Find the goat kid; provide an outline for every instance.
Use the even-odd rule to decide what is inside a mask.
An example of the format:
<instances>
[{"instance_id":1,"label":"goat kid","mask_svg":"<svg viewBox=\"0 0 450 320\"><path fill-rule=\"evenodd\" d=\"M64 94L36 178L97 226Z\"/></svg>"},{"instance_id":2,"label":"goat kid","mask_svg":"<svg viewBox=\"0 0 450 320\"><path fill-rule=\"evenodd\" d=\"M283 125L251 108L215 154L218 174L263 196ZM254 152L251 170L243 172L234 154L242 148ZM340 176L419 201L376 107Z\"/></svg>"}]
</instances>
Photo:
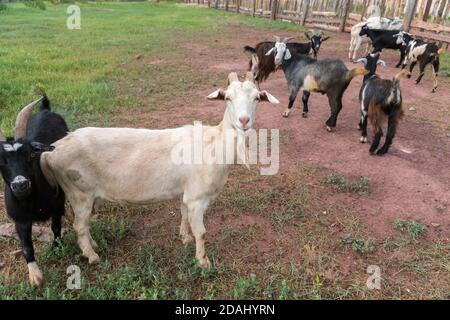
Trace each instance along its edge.
<instances>
[{"instance_id":1,"label":"goat kid","mask_svg":"<svg viewBox=\"0 0 450 320\"><path fill-rule=\"evenodd\" d=\"M357 68L349 70L341 60L333 59L316 60L304 55L292 55L284 42L276 42L275 45L267 54L274 53L274 63L277 67L281 66L285 74L290 92L288 108L284 111L283 116L288 118L299 90L303 89L303 111L302 116L307 118L308 110L308 103L310 92L318 92L327 95L330 104L331 114L326 123L327 130L332 131L336 126L337 118L339 113L342 108L342 98L344 93L351 81L356 76L368 73L364 68Z\"/></svg>"},{"instance_id":2,"label":"goat kid","mask_svg":"<svg viewBox=\"0 0 450 320\"><path fill-rule=\"evenodd\" d=\"M376 69L378 64L386 66L385 62L379 59L379 52L369 54L364 58L359 59L355 62L362 62L369 73L364 76L364 80L359 94L359 98L361 106L361 118L357 128L361 131L360 143L367 143L367 122L370 121L374 134L374 139L369 150L370 154L383 155L387 153L395 135L397 126L399 121L403 115L401 91L399 85L400 79L405 75L406 70L401 71L390 80L382 79L376 75ZM382 128L383 116L388 116L388 125L387 134L384 145L377 151L383 133Z\"/></svg>"},{"instance_id":3,"label":"goat kid","mask_svg":"<svg viewBox=\"0 0 450 320\"><path fill-rule=\"evenodd\" d=\"M409 71L406 78L410 78L415 65L419 62L419 67L420 69L418 78L416 80L416 84L419 84L425 72L425 69L428 64L431 64L433 83L432 93L436 91L438 84L438 75L440 62L438 57L445 51L443 48L439 48L436 43L429 43L419 39L414 39L411 34L405 32L401 32L395 36L397 37L397 43L407 44L404 60L402 64L402 69L406 68L409 62Z\"/></svg>"},{"instance_id":4,"label":"goat kid","mask_svg":"<svg viewBox=\"0 0 450 320\"><path fill-rule=\"evenodd\" d=\"M78 237L78 243L85 257L92 263L99 261L99 257L93 248L95 244L90 234L89 223L93 205L97 198L122 203L143 205L158 201L181 198L181 220L180 233L183 243L196 242L196 257L201 267L210 267L210 262L205 252L205 237L206 231L203 221L203 217L208 206L217 197L227 180L229 166L225 164L209 163L175 163L173 156L175 150L186 141L192 141L195 133L192 125L178 128L161 130L155 130L124 128L85 128L76 130L55 144L55 151L43 154L41 161L45 174L54 184L58 183L64 190L74 212L74 228ZM227 90L219 89L206 97L211 100L225 100L226 108L222 122L217 126L203 126L202 147L204 154L211 154L218 142L223 147L227 132L233 132L235 140L253 127L257 104L262 100L278 104L278 100L267 92L257 90L252 74L248 71L245 82L240 82L236 73L229 73ZM245 163L245 155L241 151L237 156ZM228 154L234 151L227 148L224 152ZM191 144L182 150L192 148ZM190 233L191 229L194 239Z\"/></svg>"},{"instance_id":5,"label":"goat kid","mask_svg":"<svg viewBox=\"0 0 450 320\"><path fill-rule=\"evenodd\" d=\"M254 75L255 81L259 84L267 79L271 73L276 71L274 60L272 55L267 56L266 53L272 49L277 41L280 43L281 39L275 35L276 42L268 41L258 43L255 47L245 46L244 51L251 54L251 59L249 62L249 69ZM304 34L311 41L307 43L288 42L291 38L285 38L282 42L286 43L291 53L300 54L312 54L316 58L322 43L330 38L324 35L322 31L317 32L313 31L309 31Z\"/></svg>"},{"instance_id":6,"label":"goat kid","mask_svg":"<svg viewBox=\"0 0 450 320\"><path fill-rule=\"evenodd\" d=\"M350 60L356 60L357 53L361 45L367 43L366 54L369 52L369 48L371 44L370 38L366 36L359 36L362 27L366 26L372 29L399 30L398 31L402 30L402 21L398 19L392 19L381 17L369 17L366 21L360 22L354 25L351 29L351 37L349 50L349 54L348 56Z\"/></svg>"},{"instance_id":7,"label":"goat kid","mask_svg":"<svg viewBox=\"0 0 450 320\"><path fill-rule=\"evenodd\" d=\"M54 246L61 233L61 218L64 213L64 207L65 197L63 192L57 188L49 185L41 170L39 160L42 152L54 150L51 144L65 136L68 131L67 125L62 117L50 111L49 101L46 96L31 103L22 109L16 119L14 138L6 138L0 130L0 170L5 183L5 203L7 215L13 220L21 243L23 254L28 265L29 275L29 280L31 284L40 286L44 279L35 259L32 238L32 223L40 221L45 221L52 218L51 228L55 237ZM32 110L42 100L42 105L40 109L35 115L31 116Z\"/></svg>"},{"instance_id":8,"label":"goat kid","mask_svg":"<svg viewBox=\"0 0 450 320\"><path fill-rule=\"evenodd\" d=\"M369 37L372 43L373 48L372 53L380 52L384 49L391 49L400 51L400 59L396 66L396 68L400 67L401 63L402 63L405 56L406 50L406 45L398 41L397 36L399 32L395 30L381 30L371 29L366 25L361 28L359 35L361 36L365 36Z\"/></svg>"}]
</instances>

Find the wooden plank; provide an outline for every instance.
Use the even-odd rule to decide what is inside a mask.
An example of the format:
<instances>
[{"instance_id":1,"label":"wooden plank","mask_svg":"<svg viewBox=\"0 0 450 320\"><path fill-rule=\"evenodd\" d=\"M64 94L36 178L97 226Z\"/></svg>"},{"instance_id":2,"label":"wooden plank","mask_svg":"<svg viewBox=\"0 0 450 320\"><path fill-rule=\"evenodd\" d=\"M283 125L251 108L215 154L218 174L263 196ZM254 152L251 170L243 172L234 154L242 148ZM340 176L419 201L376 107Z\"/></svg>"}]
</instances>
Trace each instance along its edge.
<instances>
[{"instance_id":1,"label":"wooden plank","mask_svg":"<svg viewBox=\"0 0 450 320\"><path fill-rule=\"evenodd\" d=\"M408 0L406 7L405 15L403 21L403 28L405 31L409 31L411 23L414 17L415 9L417 4L417 0Z\"/></svg>"},{"instance_id":2,"label":"wooden plank","mask_svg":"<svg viewBox=\"0 0 450 320\"><path fill-rule=\"evenodd\" d=\"M350 6L351 1L349 0L344 0L343 9L343 13L341 19L341 23L339 29L342 33L343 31L344 33L347 20L348 14L349 14Z\"/></svg>"},{"instance_id":3,"label":"wooden plank","mask_svg":"<svg viewBox=\"0 0 450 320\"><path fill-rule=\"evenodd\" d=\"M303 4L302 15L300 24L303 26L304 26L307 18L310 5L310 0L303 0Z\"/></svg>"},{"instance_id":4,"label":"wooden plank","mask_svg":"<svg viewBox=\"0 0 450 320\"><path fill-rule=\"evenodd\" d=\"M433 1L431 0L427 0L427 1L424 12L422 17L422 21L425 21L425 23L428 19L429 14L431 7Z\"/></svg>"},{"instance_id":5,"label":"wooden plank","mask_svg":"<svg viewBox=\"0 0 450 320\"><path fill-rule=\"evenodd\" d=\"M276 20L277 10L278 5L277 4L278 1L276 0L272 0L271 14L271 18L272 20Z\"/></svg>"}]
</instances>

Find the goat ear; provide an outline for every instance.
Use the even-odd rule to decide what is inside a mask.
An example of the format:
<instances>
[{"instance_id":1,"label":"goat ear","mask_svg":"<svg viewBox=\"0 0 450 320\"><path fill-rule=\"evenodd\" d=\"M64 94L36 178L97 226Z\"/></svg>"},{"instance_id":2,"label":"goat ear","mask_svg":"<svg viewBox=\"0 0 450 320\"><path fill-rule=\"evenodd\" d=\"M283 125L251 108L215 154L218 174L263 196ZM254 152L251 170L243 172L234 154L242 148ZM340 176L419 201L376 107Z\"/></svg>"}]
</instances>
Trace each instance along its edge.
<instances>
[{"instance_id":1,"label":"goat ear","mask_svg":"<svg viewBox=\"0 0 450 320\"><path fill-rule=\"evenodd\" d=\"M289 49L286 48L284 59L287 60L291 58L292 57L290 52Z\"/></svg>"},{"instance_id":2,"label":"goat ear","mask_svg":"<svg viewBox=\"0 0 450 320\"><path fill-rule=\"evenodd\" d=\"M212 100L224 100L225 98L225 91L222 89L218 89L207 96L207 99Z\"/></svg>"},{"instance_id":3,"label":"goat ear","mask_svg":"<svg viewBox=\"0 0 450 320\"><path fill-rule=\"evenodd\" d=\"M323 38L322 38L321 42L323 42L329 39L330 37L331 36L327 36Z\"/></svg>"},{"instance_id":4,"label":"goat ear","mask_svg":"<svg viewBox=\"0 0 450 320\"><path fill-rule=\"evenodd\" d=\"M385 61L380 59L380 60L377 61L377 64L381 65L385 68L386 68L386 64Z\"/></svg>"},{"instance_id":5,"label":"goat ear","mask_svg":"<svg viewBox=\"0 0 450 320\"><path fill-rule=\"evenodd\" d=\"M275 48L271 48L265 55L268 56L273 52Z\"/></svg>"},{"instance_id":6,"label":"goat ear","mask_svg":"<svg viewBox=\"0 0 450 320\"><path fill-rule=\"evenodd\" d=\"M31 142L31 149L32 149L31 153L31 157L33 158L38 156L42 153L45 152L49 152L54 150L56 148L53 146L37 142Z\"/></svg>"},{"instance_id":7,"label":"goat ear","mask_svg":"<svg viewBox=\"0 0 450 320\"><path fill-rule=\"evenodd\" d=\"M365 58L361 58L352 62L357 63L363 63L365 66L367 63L367 59Z\"/></svg>"},{"instance_id":8,"label":"goat ear","mask_svg":"<svg viewBox=\"0 0 450 320\"><path fill-rule=\"evenodd\" d=\"M279 100L265 90L259 92L259 96L261 101L265 101L269 102L273 104L279 104Z\"/></svg>"},{"instance_id":9,"label":"goat ear","mask_svg":"<svg viewBox=\"0 0 450 320\"><path fill-rule=\"evenodd\" d=\"M311 39L309 34L310 33L306 32L304 33L308 40L309 39L310 40Z\"/></svg>"}]
</instances>

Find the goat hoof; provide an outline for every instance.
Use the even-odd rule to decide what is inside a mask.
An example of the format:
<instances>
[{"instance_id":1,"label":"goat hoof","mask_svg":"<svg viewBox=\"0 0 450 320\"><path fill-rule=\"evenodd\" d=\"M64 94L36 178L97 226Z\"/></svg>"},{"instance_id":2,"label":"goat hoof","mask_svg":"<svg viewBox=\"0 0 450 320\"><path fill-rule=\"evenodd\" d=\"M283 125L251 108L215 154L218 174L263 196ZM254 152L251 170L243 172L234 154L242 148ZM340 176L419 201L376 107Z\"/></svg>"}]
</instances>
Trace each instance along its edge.
<instances>
[{"instance_id":1,"label":"goat hoof","mask_svg":"<svg viewBox=\"0 0 450 320\"><path fill-rule=\"evenodd\" d=\"M328 132L332 132L336 129L333 127L331 127L327 125L326 128L326 129Z\"/></svg>"},{"instance_id":2,"label":"goat hoof","mask_svg":"<svg viewBox=\"0 0 450 320\"><path fill-rule=\"evenodd\" d=\"M203 259L199 260L199 264L201 268L208 269L211 267L211 264L209 259L206 255Z\"/></svg>"},{"instance_id":3,"label":"goat hoof","mask_svg":"<svg viewBox=\"0 0 450 320\"><path fill-rule=\"evenodd\" d=\"M435 93L437 88L433 88L431 92L434 93Z\"/></svg>"},{"instance_id":4,"label":"goat hoof","mask_svg":"<svg viewBox=\"0 0 450 320\"><path fill-rule=\"evenodd\" d=\"M291 110L287 110L283 112L282 115L282 116L286 118L289 117L290 111Z\"/></svg>"},{"instance_id":5,"label":"goat hoof","mask_svg":"<svg viewBox=\"0 0 450 320\"><path fill-rule=\"evenodd\" d=\"M303 118L307 118L308 116L308 112L303 112L302 115Z\"/></svg>"},{"instance_id":6,"label":"goat hoof","mask_svg":"<svg viewBox=\"0 0 450 320\"><path fill-rule=\"evenodd\" d=\"M406 76L409 80L411 78L411 74L407 74Z\"/></svg>"},{"instance_id":7,"label":"goat hoof","mask_svg":"<svg viewBox=\"0 0 450 320\"><path fill-rule=\"evenodd\" d=\"M92 254L92 255L88 257L89 264L95 264L100 262L100 260L99 256L96 253Z\"/></svg>"},{"instance_id":8,"label":"goat hoof","mask_svg":"<svg viewBox=\"0 0 450 320\"><path fill-rule=\"evenodd\" d=\"M191 235L187 234L189 235L182 235L182 243L185 244L189 244L193 242L194 240L194 239Z\"/></svg>"},{"instance_id":9,"label":"goat hoof","mask_svg":"<svg viewBox=\"0 0 450 320\"><path fill-rule=\"evenodd\" d=\"M36 262L30 262L32 263L28 263L29 279L30 284L36 286L41 287L43 283L43 276Z\"/></svg>"},{"instance_id":10,"label":"goat hoof","mask_svg":"<svg viewBox=\"0 0 450 320\"><path fill-rule=\"evenodd\" d=\"M382 156L387 152L385 150L381 149L377 151L376 154L376 155L381 156Z\"/></svg>"},{"instance_id":11,"label":"goat hoof","mask_svg":"<svg viewBox=\"0 0 450 320\"><path fill-rule=\"evenodd\" d=\"M367 137L361 136L360 138L360 142L363 143L367 142Z\"/></svg>"},{"instance_id":12,"label":"goat hoof","mask_svg":"<svg viewBox=\"0 0 450 320\"><path fill-rule=\"evenodd\" d=\"M91 239L90 240L91 246L95 249L97 249L99 247L95 240Z\"/></svg>"}]
</instances>

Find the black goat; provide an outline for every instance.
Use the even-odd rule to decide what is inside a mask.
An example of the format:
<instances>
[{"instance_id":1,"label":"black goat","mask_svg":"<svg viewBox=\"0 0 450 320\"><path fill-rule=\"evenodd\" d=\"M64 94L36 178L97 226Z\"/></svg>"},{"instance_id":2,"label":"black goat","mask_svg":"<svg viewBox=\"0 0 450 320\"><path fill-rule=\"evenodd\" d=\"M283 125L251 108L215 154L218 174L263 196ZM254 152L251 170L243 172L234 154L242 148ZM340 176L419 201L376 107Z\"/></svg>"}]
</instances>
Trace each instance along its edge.
<instances>
[{"instance_id":1,"label":"black goat","mask_svg":"<svg viewBox=\"0 0 450 320\"><path fill-rule=\"evenodd\" d=\"M363 62L369 73L365 75L364 80L359 95L359 100L361 104L361 118L358 127L361 131L361 135L360 142L363 143L367 142L367 123L369 118L374 134L374 139L369 150L371 154L383 155L387 153L395 135L398 122L403 115L401 91L399 85L400 80L406 72L406 70L401 71L390 80L381 79L376 74L376 69L378 64L385 65L384 61L379 60L379 53L371 53L356 62ZM388 116L388 125L387 134L384 145L377 151L383 132L381 127L384 115Z\"/></svg>"},{"instance_id":2,"label":"black goat","mask_svg":"<svg viewBox=\"0 0 450 320\"><path fill-rule=\"evenodd\" d=\"M369 37L372 42L373 49L372 53L380 52L384 49L391 49L400 51L400 59L396 66L397 69L401 64L404 59L407 45L401 41L397 41L397 37L400 31L396 30L387 30L371 29L365 25L361 27L360 36L365 36Z\"/></svg>"},{"instance_id":3,"label":"black goat","mask_svg":"<svg viewBox=\"0 0 450 320\"><path fill-rule=\"evenodd\" d=\"M59 115L51 112L49 101L46 96L24 107L16 119L15 134L14 138L6 138L0 130L0 170L5 183L5 203L7 214L14 222L22 247L23 254L28 265L30 284L41 285L43 279L42 274L35 260L32 238L32 222L45 221L52 217L51 227L54 234L55 240L61 235L61 218L64 213L65 196L62 189L51 187L42 173L40 165L40 156L42 152L53 150L52 143L64 137L68 133L68 128L63 118ZM31 117L33 107L42 100L42 105L39 111Z\"/></svg>"},{"instance_id":4,"label":"black goat","mask_svg":"<svg viewBox=\"0 0 450 320\"><path fill-rule=\"evenodd\" d=\"M418 61L420 69L418 78L416 80L416 84L420 83L425 71L425 67L430 63L432 67L433 83L432 93L436 91L438 84L437 76L438 76L440 62L439 57L444 51L444 49L438 47L436 43L428 43L420 39L413 39L411 35L405 32L400 32L400 36L398 38L398 42L408 43L406 48L405 57L402 64L402 69L406 68L407 64L410 63L409 70L407 77L410 78L413 69Z\"/></svg>"},{"instance_id":5,"label":"black goat","mask_svg":"<svg viewBox=\"0 0 450 320\"><path fill-rule=\"evenodd\" d=\"M252 71L255 77L255 81L259 84L267 79L271 73L275 72L276 68L274 62L274 58L272 54L266 55L275 45L275 41L265 41L257 44L254 48L249 46L244 46L244 51L252 54L252 58L249 62L249 71ZM304 35L311 41L306 43L288 42L291 38L285 38L283 41L287 43L287 47L292 54L313 54L314 58L316 58L320 48L321 43L329 39L329 37L324 37L322 32L317 33L307 32ZM280 41L279 37L276 37L276 41Z\"/></svg>"},{"instance_id":6,"label":"black goat","mask_svg":"<svg viewBox=\"0 0 450 320\"><path fill-rule=\"evenodd\" d=\"M327 130L332 131L336 126L337 118L339 113L342 108L342 98L345 91L353 78L358 75L363 75L368 72L363 68L357 68L349 70L341 60L333 59L316 60L306 55L302 55L290 54L284 42L277 42L271 51L275 54L274 63L277 66L281 66L285 74L290 91L289 104L287 109L283 114L284 117L288 117L299 90L303 88L303 117L307 117L308 109L308 100L311 92L319 92L327 95L329 102L331 111L331 115L326 122Z\"/></svg>"}]
</instances>

